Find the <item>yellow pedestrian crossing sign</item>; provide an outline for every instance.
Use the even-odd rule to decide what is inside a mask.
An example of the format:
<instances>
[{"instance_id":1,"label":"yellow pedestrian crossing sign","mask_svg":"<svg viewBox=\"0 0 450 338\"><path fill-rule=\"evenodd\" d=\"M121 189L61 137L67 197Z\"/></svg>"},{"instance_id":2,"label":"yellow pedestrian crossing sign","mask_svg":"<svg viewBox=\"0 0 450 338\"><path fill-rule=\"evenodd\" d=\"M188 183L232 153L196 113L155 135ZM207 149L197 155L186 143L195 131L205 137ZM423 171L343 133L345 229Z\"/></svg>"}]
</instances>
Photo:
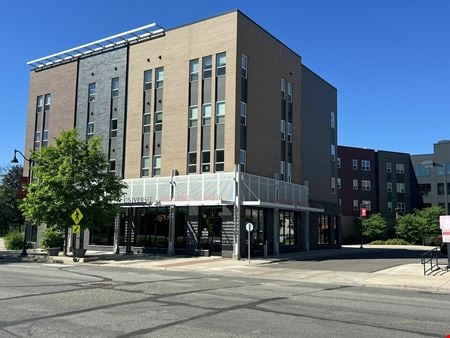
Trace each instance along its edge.
<instances>
[{"instance_id":1,"label":"yellow pedestrian crossing sign","mask_svg":"<svg viewBox=\"0 0 450 338\"><path fill-rule=\"evenodd\" d=\"M72 228L72 233L75 234L79 234L81 230L81 226L79 225L73 225Z\"/></svg>"},{"instance_id":2,"label":"yellow pedestrian crossing sign","mask_svg":"<svg viewBox=\"0 0 450 338\"><path fill-rule=\"evenodd\" d=\"M72 220L74 221L75 225L78 225L81 221L83 217L83 215L79 208L76 208L76 209L71 215Z\"/></svg>"}]
</instances>

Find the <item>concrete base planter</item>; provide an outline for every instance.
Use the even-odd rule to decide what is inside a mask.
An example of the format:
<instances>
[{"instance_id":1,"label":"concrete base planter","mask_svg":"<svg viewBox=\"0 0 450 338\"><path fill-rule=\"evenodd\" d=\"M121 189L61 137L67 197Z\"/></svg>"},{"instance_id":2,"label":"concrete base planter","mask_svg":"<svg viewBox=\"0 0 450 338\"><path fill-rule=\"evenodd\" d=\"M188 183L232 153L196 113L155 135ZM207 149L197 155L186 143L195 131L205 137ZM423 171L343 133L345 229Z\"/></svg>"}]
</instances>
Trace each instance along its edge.
<instances>
[{"instance_id":1,"label":"concrete base planter","mask_svg":"<svg viewBox=\"0 0 450 338\"><path fill-rule=\"evenodd\" d=\"M49 256L58 256L60 249L61 248L48 248L47 251Z\"/></svg>"},{"instance_id":2,"label":"concrete base planter","mask_svg":"<svg viewBox=\"0 0 450 338\"><path fill-rule=\"evenodd\" d=\"M74 255L74 257L84 257L86 253L87 249L74 249L73 253Z\"/></svg>"}]
</instances>

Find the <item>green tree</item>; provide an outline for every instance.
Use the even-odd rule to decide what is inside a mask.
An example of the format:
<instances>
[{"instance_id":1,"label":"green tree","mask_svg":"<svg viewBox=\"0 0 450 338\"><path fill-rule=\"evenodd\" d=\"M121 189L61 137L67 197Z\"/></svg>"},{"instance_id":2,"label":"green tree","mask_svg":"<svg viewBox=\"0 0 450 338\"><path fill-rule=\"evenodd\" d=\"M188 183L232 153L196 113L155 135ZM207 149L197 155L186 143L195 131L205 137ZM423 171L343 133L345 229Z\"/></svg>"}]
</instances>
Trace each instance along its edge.
<instances>
[{"instance_id":1,"label":"green tree","mask_svg":"<svg viewBox=\"0 0 450 338\"><path fill-rule=\"evenodd\" d=\"M385 219L382 217L380 213L376 213L378 214L373 214L369 217L362 220L362 228L363 234L364 236L369 238L370 239L375 239L379 236L386 232L387 228L387 224Z\"/></svg>"},{"instance_id":2,"label":"green tree","mask_svg":"<svg viewBox=\"0 0 450 338\"><path fill-rule=\"evenodd\" d=\"M10 224L13 223L23 224L23 218L19 206L20 201L18 198L17 193L22 190L21 183L22 172L23 170L22 166L12 166L4 170L6 174L3 174L0 183L0 233L6 232Z\"/></svg>"},{"instance_id":3,"label":"green tree","mask_svg":"<svg viewBox=\"0 0 450 338\"><path fill-rule=\"evenodd\" d=\"M439 206L430 207L426 208L416 211L416 217L421 217L424 222L422 233L423 235L423 239L430 237L437 236L441 235L441 231L439 223L439 216L444 213L444 209Z\"/></svg>"},{"instance_id":4,"label":"green tree","mask_svg":"<svg viewBox=\"0 0 450 338\"><path fill-rule=\"evenodd\" d=\"M434 236L439 236L441 232L439 225L439 216L443 214L443 208L437 206L418 210L413 214L408 214L401 217L398 221L396 227L396 234L400 237L414 244L423 244L426 238Z\"/></svg>"},{"instance_id":5,"label":"green tree","mask_svg":"<svg viewBox=\"0 0 450 338\"><path fill-rule=\"evenodd\" d=\"M76 130L63 131L54 141L53 145L43 148L37 152L32 152L31 157L33 164L33 180L28 189L28 194L21 205L21 209L26 219L35 224L44 223L48 226L63 230L67 239L68 228L74 224L70 216L78 206L84 216L81 224L83 228L92 228L105 224L111 224L119 210L118 202L121 196L124 185L119 178L109 171L109 164L101 146L101 139L95 136L86 141L79 140ZM67 240L63 251L67 253Z\"/></svg>"}]
</instances>

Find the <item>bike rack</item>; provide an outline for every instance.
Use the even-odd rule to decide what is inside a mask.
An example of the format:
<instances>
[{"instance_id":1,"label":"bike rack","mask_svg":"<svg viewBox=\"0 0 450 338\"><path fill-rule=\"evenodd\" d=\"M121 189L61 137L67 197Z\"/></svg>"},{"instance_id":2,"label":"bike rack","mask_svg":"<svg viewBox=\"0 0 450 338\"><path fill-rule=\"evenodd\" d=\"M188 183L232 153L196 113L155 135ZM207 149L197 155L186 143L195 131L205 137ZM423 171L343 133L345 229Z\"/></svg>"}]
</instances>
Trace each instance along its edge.
<instances>
[{"instance_id":1,"label":"bike rack","mask_svg":"<svg viewBox=\"0 0 450 338\"><path fill-rule=\"evenodd\" d=\"M439 264L439 257L440 253L437 248L435 248L421 255L421 264L423 264L424 271L424 275L428 275L440 269ZM429 264L429 266L427 269L427 264Z\"/></svg>"}]
</instances>

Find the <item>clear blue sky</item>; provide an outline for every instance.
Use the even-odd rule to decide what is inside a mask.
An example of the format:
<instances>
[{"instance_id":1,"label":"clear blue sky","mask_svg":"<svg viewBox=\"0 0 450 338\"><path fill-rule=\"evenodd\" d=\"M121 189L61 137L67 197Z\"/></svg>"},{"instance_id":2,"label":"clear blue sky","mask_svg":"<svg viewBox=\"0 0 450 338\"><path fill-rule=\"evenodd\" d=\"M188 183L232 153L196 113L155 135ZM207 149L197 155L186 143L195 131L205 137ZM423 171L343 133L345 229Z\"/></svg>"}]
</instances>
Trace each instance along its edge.
<instances>
[{"instance_id":1,"label":"clear blue sky","mask_svg":"<svg viewBox=\"0 0 450 338\"><path fill-rule=\"evenodd\" d=\"M354 0L266 1L262 0L232 1L205 0L199 1L168 0L160 1L83 0L71 1L15 1L3 1L0 16L1 27L0 80L0 166L9 164L14 148L23 150L24 146L29 69L27 61L156 21L166 29L238 8L302 56L304 64L338 88L339 145L345 145L406 152L414 154L432 152L433 142L450 138L450 0L376 0L370 1Z\"/></svg>"}]
</instances>

